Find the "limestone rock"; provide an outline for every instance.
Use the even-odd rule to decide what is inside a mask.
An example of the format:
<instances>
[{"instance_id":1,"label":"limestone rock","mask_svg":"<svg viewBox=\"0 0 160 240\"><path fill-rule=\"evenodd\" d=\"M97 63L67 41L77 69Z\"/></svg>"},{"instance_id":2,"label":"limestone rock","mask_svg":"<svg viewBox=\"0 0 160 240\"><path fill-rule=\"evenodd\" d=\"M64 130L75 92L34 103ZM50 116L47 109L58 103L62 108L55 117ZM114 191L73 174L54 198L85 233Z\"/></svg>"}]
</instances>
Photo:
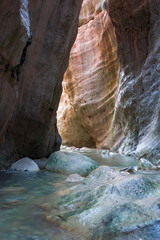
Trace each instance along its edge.
<instances>
[{"instance_id":1,"label":"limestone rock","mask_svg":"<svg viewBox=\"0 0 160 240\"><path fill-rule=\"evenodd\" d=\"M86 176L92 171L98 167L97 163L90 158L82 155L78 153L66 152L56 151L58 152L54 152L49 158L46 167L47 170L64 174L72 174L76 173L80 175L81 176Z\"/></svg>"},{"instance_id":2,"label":"limestone rock","mask_svg":"<svg viewBox=\"0 0 160 240\"><path fill-rule=\"evenodd\" d=\"M26 157L24 158L23 158L19 160L11 165L10 170L23 171L28 171L33 172L38 171L40 170L38 166L32 159Z\"/></svg>"},{"instance_id":3,"label":"limestone rock","mask_svg":"<svg viewBox=\"0 0 160 240\"><path fill-rule=\"evenodd\" d=\"M88 240L113 239L138 239L139 228L143 234L143 237L147 239L151 239L144 230L148 225L150 229L150 234L152 234L152 227L156 226L156 221L159 221L160 213L159 205L160 203L160 186L158 185L152 180L148 178L135 175L131 175L127 173L122 173L114 171L108 167L103 166L94 171L79 184L71 188L70 189L69 193L52 200L52 202L44 205L48 210L48 219L57 222L65 228L71 228L78 232L84 233ZM131 233L132 238L129 237ZM157 225L157 231L159 226Z\"/></svg>"},{"instance_id":4,"label":"limestone rock","mask_svg":"<svg viewBox=\"0 0 160 240\"><path fill-rule=\"evenodd\" d=\"M24 156L35 158L47 157L53 152L59 149L61 141L56 125L56 114L62 89L61 84L63 76L68 64L70 50L75 40L77 34L79 13L81 8L82 0L67 0L63 1L49 0L45 1L41 0L37 2L28 0L24 1L1 0L0 5L1 14L0 19L1 26L0 35L0 113L0 165L7 166L12 162Z\"/></svg>"}]
</instances>

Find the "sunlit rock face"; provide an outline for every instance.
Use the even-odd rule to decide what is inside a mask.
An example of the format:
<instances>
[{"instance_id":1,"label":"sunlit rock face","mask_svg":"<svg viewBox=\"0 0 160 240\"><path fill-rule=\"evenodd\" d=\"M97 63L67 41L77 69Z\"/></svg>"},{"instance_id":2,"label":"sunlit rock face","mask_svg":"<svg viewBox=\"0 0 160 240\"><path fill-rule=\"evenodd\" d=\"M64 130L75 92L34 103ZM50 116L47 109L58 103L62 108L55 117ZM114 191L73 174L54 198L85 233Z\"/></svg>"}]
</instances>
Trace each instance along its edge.
<instances>
[{"instance_id":1,"label":"sunlit rock face","mask_svg":"<svg viewBox=\"0 0 160 240\"><path fill-rule=\"evenodd\" d=\"M74 145L78 147L86 146L91 147L101 147L110 146L111 126L114 112L114 108L116 97L116 93L118 77L118 66L116 40L113 26L107 13L107 11L103 11L101 7L101 1L96 1L84 0L83 3L80 15L79 28L77 38L71 52L70 63L64 79L63 86L64 90L58 112L58 126L60 134L63 140L63 144Z\"/></svg>"},{"instance_id":2,"label":"sunlit rock face","mask_svg":"<svg viewBox=\"0 0 160 240\"><path fill-rule=\"evenodd\" d=\"M11 162L25 156L33 158L38 158L49 155L54 151L59 149L60 141L56 125L56 113L61 93L61 84L64 73L68 65L69 54L76 37L78 25L78 19L82 1L80 0L67 0L59 1L53 0L41 1L19 0L21 1L1 0L0 5L1 14L0 19L0 117L0 142L1 146L0 153L0 166L6 166Z\"/></svg>"},{"instance_id":3,"label":"sunlit rock face","mask_svg":"<svg viewBox=\"0 0 160 240\"><path fill-rule=\"evenodd\" d=\"M160 3L155 0L149 1L145 0L103 1L100 8L100 1L84 1L80 17L80 25L77 40L72 50L69 67L65 76L64 87L64 92L59 111L59 128L64 144L80 146L87 146L106 148L111 148L127 154L136 153L139 157L142 156L146 157L154 162L160 158L160 67L159 63L160 55L160 43L159 39L160 35Z\"/></svg>"}]
</instances>

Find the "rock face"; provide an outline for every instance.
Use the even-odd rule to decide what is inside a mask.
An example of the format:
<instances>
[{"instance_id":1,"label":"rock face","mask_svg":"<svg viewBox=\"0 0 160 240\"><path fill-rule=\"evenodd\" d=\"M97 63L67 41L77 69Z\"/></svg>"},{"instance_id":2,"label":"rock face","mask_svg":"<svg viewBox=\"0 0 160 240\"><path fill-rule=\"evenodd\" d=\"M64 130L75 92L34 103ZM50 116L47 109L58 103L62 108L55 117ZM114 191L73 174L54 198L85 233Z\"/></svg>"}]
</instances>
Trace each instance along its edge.
<instances>
[{"instance_id":1,"label":"rock face","mask_svg":"<svg viewBox=\"0 0 160 240\"><path fill-rule=\"evenodd\" d=\"M65 76L64 87L64 92L61 102L61 106L59 110L58 125L64 144L79 146L88 146L104 148L111 148L126 154L135 152L140 157L146 157L154 163L160 158L160 83L159 79L160 75L159 55L160 45L159 39L160 35L160 3L155 0L151 1L133 0L115 1L102 1L101 8L102 6L103 12L100 8L100 1L84 0L81 12L80 21L80 25L77 39L72 50L69 67Z\"/></svg>"},{"instance_id":2,"label":"rock face","mask_svg":"<svg viewBox=\"0 0 160 240\"><path fill-rule=\"evenodd\" d=\"M102 11L101 6L101 0L98 1L84 0L80 16L80 24L76 41L72 49L71 54L69 67L65 75L63 86L64 92L62 96L60 106L58 112L58 127L63 140L63 144L74 145L78 147L88 146L89 147L102 147L110 136L110 132L114 111L115 99L115 95L117 87L118 75L118 66L117 53L116 40L113 26L106 11Z\"/></svg>"},{"instance_id":3,"label":"rock face","mask_svg":"<svg viewBox=\"0 0 160 240\"><path fill-rule=\"evenodd\" d=\"M119 80L117 95L114 113L113 128L113 136L114 134L113 144L116 148L120 148L125 152L137 150L135 151L140 156L146 156L153 161L160 158L160 85L159 76L160 72L159 59L160 42L159 42L160 4L158 1L130 1L132 0L120 2L114 0L106 2L106 7L112 22L114 24L117 42L118 56L120 65Z\"/></svg>"},{"instance_id":4,"label":"rock face","mask_svg":"<svg viewBox=\"0 0 160 240\"><path fill-rule=\"evenodd\" d=\"M53 198L51 203L45 204L45 206L48 210L48 219L55 221L65 228L73 229L79 233L83 233L86 239L96 240L107 239L123 240L132 239L139 239L142 237L146 239L156 239L157 233L152 231L155 227L158 232L160 212L159 206L160 198L160 190L159 185L152 180L148 178L135 175L131 175L127 173L121 173L113 170L106 166L102 166L95 170L78 185L69 189L67 194L65 193L61 196ZM147 227L151 228L149 234L147 232ZM156 227L156 221L158 221L158 226Z\"/></svg>"},{"instance_id":5,"label":"rock face","mask_svg":"<svg viewBox=\"0 0 160 240\"><path fill-rule=\"evenodd\" d=\"M76 37L78 24L78 18L82 0L69 0L55 1L57 0L45 1L41 0L37 3L36 1L22 0L14 2L10 0L2 0L0 3L1 16L0 17L0 106L0 143L1 147L0 154L0 165L6 166L11 161L17 160L19 157L28 156L32 158L39 158L50 155L52 151L58 150L61 141L56 126L56 113L61 93L61 84L64 73L68 65L69 53Z\"/></svg>"}]
</instances>

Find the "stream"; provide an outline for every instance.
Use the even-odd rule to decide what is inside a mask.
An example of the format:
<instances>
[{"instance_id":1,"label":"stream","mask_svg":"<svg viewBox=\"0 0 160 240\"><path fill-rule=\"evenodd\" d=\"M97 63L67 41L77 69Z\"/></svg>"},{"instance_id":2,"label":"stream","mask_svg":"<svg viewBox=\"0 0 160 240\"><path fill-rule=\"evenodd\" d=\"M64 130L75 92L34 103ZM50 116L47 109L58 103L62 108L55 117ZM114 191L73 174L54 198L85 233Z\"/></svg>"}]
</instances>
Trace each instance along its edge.
<instances>
[{"instance_id":1,"label":"stream","mask_svg":"<svg viewBox=\"0 0 160 240\"><path fill-rule=\"evenodd\" d=\"M82 240L83 238L75 233L63 230L46 220L45 215L45 210L40 206L44 203L50 200L51 196L55 191L59 190L63 190L77 184L78 183L69 183L65 181L67 176L55 173L48 172L43 170L35 173L23 172L25 173L16 172L0 171L0 240L70 240ZM131 157L126 157L118 155L114 155L107 159L102 156L101 151L95 150L91 151L82 151L82 154L89 156L93 159L97 161L101 165L107 165L118 169L123 168L129 166L136 166L137 162L135 158ZM160 177L158 173L150 173L142 172L142 174L149 176L156 180L160 184Z\"/></svg>"}]
</instances>

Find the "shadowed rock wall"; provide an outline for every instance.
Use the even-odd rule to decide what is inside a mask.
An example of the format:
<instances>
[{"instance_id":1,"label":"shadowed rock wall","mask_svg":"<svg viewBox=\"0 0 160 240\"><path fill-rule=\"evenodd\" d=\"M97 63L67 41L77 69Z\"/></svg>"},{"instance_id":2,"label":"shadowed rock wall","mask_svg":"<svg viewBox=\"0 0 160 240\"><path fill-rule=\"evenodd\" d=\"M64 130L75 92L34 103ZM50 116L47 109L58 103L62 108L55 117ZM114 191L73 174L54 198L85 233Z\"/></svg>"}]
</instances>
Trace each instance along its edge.
<instances>
[{"instance_id":1,"label":"shadowed rock wall","mask_svg":"<svg viewBox=\"0 0 160 240\"><path fill-rule=\"evenodd\" d=\"M10 161L16 160L20 157L25 156L36 158L47 156L54 151L59 148L61 142L56 125L56 113L61 93L61 84L64 73L68 65L69 53L77 34L78 20L79 13L82 1L70 0L64 0L58 1L54 0L46 1L42 0L38 1L21 0L21 1L2 0L0 3L1 16L0 17L0 117L0 142L1 146L0 155L0 165L8 165Z\"/></svg>"},{"instance_id":2,"label":"shadowed rock wall","mask_svg":"<svg viewBox=\"0 0 160 240\"><path fill-rule=\"evenodd\" d=\"M80 25L77 39L72 50L69 67L65 76L64 87L64 91L59 112L59 128L64 144L79 146L88 146L106 148L111 148L127 154L131 154L135 152L139 156L144 156L155 162L160 158L160 70L159 61L160 43L159 39L160 35L160 5L159 1L153 0L146 0L102 1L101 6L103 11L99 10L100 2L85 0L81 12L80 21ZM64 122L67 127L67 129L64 128ZM77 141L80 137L81 141ZM81 134L77 131L81 131Z\"/></svg>"},{"instance_id":3,"label":"shadowed rock wall","mask_svg":"<svg viewBox=\"0 0 160 240\"><path fill-rule=\"evenodd\" d=\"M127 153L135 151L138 156L145 156L155 162L160 158L160 83L159 79L160 75L159 63L160 57L159 53L160 49L160 2L155 0L149 1L145 0L137 1L118 1L120 2L114 0L106 2L106 8L113 24L115 28L116 37L117 41L118 57L120 65L119 79L113 123L113 145L115 149L119 149Z\"/></svg>"}]
</instances>

